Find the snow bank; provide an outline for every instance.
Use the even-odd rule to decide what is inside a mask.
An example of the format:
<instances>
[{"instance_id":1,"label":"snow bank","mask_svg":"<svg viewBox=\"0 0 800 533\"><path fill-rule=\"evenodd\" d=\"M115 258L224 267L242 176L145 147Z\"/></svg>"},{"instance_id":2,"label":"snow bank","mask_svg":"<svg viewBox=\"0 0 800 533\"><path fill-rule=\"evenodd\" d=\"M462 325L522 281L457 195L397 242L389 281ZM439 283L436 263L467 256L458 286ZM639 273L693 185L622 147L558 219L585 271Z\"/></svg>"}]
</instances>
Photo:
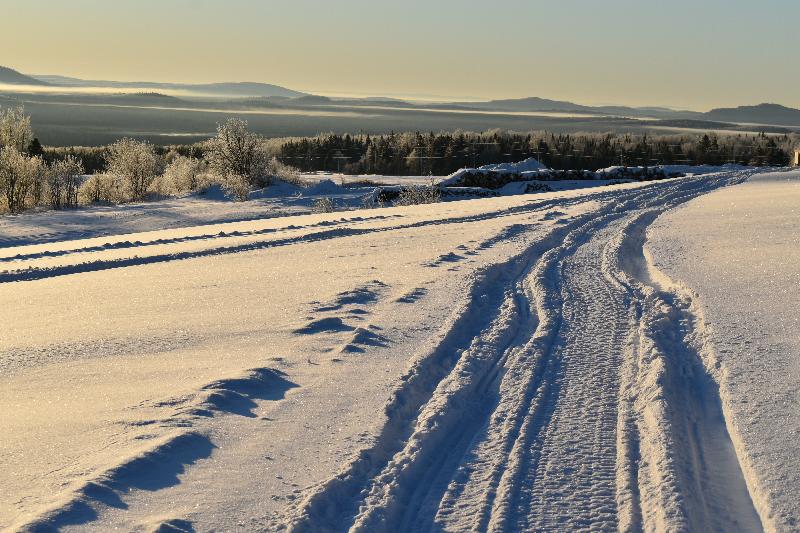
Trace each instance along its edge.
<instances>
[{"instance_id":1,"label":"snow bank","mask_svg":"<svg viewBox=\"0 0 800 533\"><path fill-rule=\"evenodd\" d=\"M491 179L495 182L502 182L495 187L487 188L499 188L511 181L519 181L512 178L523 175L528 181L536 176L541 176L550 172L548 168L533 157L522 161L514 163L505 163L485 165L478 168L462 168L446 177L438 183L441 187L462 186L475 186L470 181Z\"/></svg>"},{"instance_id":2,"label":"snow bank","mask_svg":"<svg viewBox=\"0 0 800 533\"><path fill-rule=\"evenodd\" d=\"M729 171L739 171L747 169L749 167L733 164L720 165L722 166L704 165L658 165L646 167L640 166L621 166L617 165L599 169L594 173L599 176L621 176L642 175L646 173L649 175L656 174L662 174L666 177L676 177L688 175L699 175Z\"/></svg>"},{"instance_id":3,"label":"snow bank","mask_svg":"<svg viewBox=\"0 0 800 533\"><path fill-rule=\"evenodd\" d=\"M251 192L248 196L249 200L268 198L283 198L295 196L301 194L305 189L289 183L277 179L273 184L268 187Z\"/></svg>"},{"instance_id":4,"label":"snow bank","mask_svg":"<svg viewBox=\"0 0 800 533\"><path fill-rule=\"evenodd\" d=\"M659 218L649 229L647 247L653 268L686 292L697 295L699 311L711 326L707 332L714 351L723 407L730 416L732 437L759 512L768 519L765 531L796 531L800 519L796 497L800 488L800 413L797 401L800 396L800 341L797 331L800 300L800 249L797 245L800 214L796 208L800 199L800 171L759 175L741 185L720 190L696 200Z\"/></svg>"},{"instance_id":5,"label":"snow bank","mask_svg":"<svg viewBox=\"0 0 800 533\"><path fill-rule=\"evenodd\" d=\"M478 170L490 171L500 173L509 173L518 174L535 171L546 170L549 168L534 158L529 158L520 162L512 163L505 163L485 165L479 168Z\"/></svg>"}]
</instances>

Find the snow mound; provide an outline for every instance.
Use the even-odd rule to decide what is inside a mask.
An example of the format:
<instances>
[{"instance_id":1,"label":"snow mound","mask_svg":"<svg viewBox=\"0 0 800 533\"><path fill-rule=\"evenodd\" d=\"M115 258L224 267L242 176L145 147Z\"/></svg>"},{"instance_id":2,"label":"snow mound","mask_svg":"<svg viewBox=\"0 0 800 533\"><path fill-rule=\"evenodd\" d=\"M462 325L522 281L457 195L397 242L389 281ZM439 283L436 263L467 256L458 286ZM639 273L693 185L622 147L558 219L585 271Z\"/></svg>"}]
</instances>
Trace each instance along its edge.
<instances>
[{"instance_id":1,"label":"snow mound","mask_svg":"<svg viewBox=\"0 0 800 533\"><path fill-rule=\"evenodd\" d=\"M749 167L735 164L726 164L721 166L707 165L657 165L648 167L636 166L612 166L597 170L595 174L599 177L608 176L624 176L650 174L661 174L667 177L675 177L689 175L701 175L729 171L738 171L745 170Z\"/></svg>"},{"instance_id":2,"label":"snow mound","mask_svg":"<svg viewBox=\"0 0 800 533\"><path fill-rule=\"evenodd\" d=\"M249 192L248 199L275 198L283 198L295 196L302 193L305 190L295 185L279 180L275 180L273 184L265 188Z\"/></svg>"},{"instance_id":3,"label":"snow mound","mask_svg":"<svg viewBox=\"0 0 800 533\"><path fill-rule=\"evenodd\" d=\"M543 170L547 170L546 166L538 161L534 158L529 158L520 162L512 163L505 163L485 165L479 168L478 170L491 171L499 173L508 173L519 174L523 173Z\"/></svg>"},{"instance_id":4,"label":"snow mound","mask_svg":"<svg viewBox=\"0 0 800 533\"><path fill-rule=\"evenodd\" d=\"M205 200L218 201L230 201L230 199L219 184L213 184L191 195Z\"/></svg>"},{"instance_id":5,"label":"snow mound","mask_svg":"<svg viewBox=\"0 0 800 533\"><path fill-rule=\"evenodd\" d=\"M313 196L330 195L343 194L346 190L332 181L333 180L326 179L311 187L303 192L303 196Z\"/></svg>"},{"instance_id":6,"label":"snow mound","mask_svg":"<svg viewBox=\"0 0 800 533\"><path fill-rule=\"evenodd\" d=\"M441 187L446 187L464 185L471 175L493 175L497 176L512 175L523 175L529 180L535 179L539 176L550 172L550 169L538 161L534 158L529 158L522 161L514 163L504 163L485 165L478 168L462 168L451 174L438 183ZM506 182L509 180L501 180Z\"/></svg>"}]
</instances>

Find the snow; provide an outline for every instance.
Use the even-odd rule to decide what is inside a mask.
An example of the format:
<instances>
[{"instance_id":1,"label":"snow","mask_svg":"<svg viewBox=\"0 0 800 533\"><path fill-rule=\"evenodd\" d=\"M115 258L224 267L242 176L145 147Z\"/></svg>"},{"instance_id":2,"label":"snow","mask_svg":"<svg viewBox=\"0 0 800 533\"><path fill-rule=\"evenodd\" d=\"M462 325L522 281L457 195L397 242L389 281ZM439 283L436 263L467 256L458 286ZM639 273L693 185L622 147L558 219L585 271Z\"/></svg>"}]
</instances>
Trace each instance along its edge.
<instances>
[{"instance_id":1,"label":"snow","mask_svg":"<svg viewBox=\"0 0 800 533\"><path fill-rule=\"evenodd\" d=\"M648 167L638 166L614 166L598 169L595 173L599 176L621 174L625 172L636 171L642 172L646 168L650 170L661 169L667 176L686 175L701 175L713 173L740 171L747 169L745 165L732 164L718 165L657 165Z\"/></svg>"},{"instance_id":2,"label":"snow","mask_svg":"<svg viewBox=\"0 0 800 533\"><path fill-rule=\"evenodd\" d=\"M398 180L392 176L382 176L374 180L386 186L342 187L332 180L324 179L307 188L280 181L268 187L250 192L247 202L235 202L218 186L213 186L201 192L158 201L117 205L83 207L72 210L27 212L19 215L0 217L0 248L38 243L146 232L162 229L179 228L311 213L316 200L323 197L334 198L337 210L350 210L362 208L367 198L378 198L380 190L399 192L405 185L430 185L430 179L406 180L401 177L404 185L387 185ZM493 191L472 187L450 187L441 197L445 200L458 200L496 195ZM610 180L562 180L547 184L550 190L560 191L610 184ZM523 186L508 188L504 194L526 194Z\"/></svg>"},{"instance_id":3,"label":"snow","mask_svg":"<svg viewBox=\"0 0 800 533\"><path fill-rule=\"evenodd\" d=\"M542 170L547 170L547 167L534 158L529 158L522 161L513 163L508 163L492 164L479 167L479 170L491 171L499 173L507 173L520 174L524 172L530 172Z\"/></svg>"},{"instance_id":4,"label":"snow","mask_svg":"<svg viewBox=\"0 0 800 533\"><path fill-rule=\"evenodd\" d=\"M321 181L330 180L337 184L346 183L371 182L376 184L385 185L429 185L432 178L436 183L444 177L440 176L430 176L408 175L395 176L371 174L347 174L331 172L321 172L308 172L299 174L299 178L310 183L315 183Z\"/></svg>"},{"instance_id":5,"label":"snow","mask_svg":"<svg viewBox=\"0 0 800 533\"><path fill-rule=\"evenodd\" d=\"M796 497L800 481L800 338L800 206L800 171L761 174L743 185L718 191L698 199L658 220L650 230L648 248L655 266L672 280L697 296L702 314L707 322L721 378L721 393L738 452L747 458L748 479L755 501L774 528L780 531L796 530L799 524Z\"/></svg>"},{"instance_id":6,"label":"snow","mask_svg":"<svg viewBox=\"0 0 800 533\"><path fill-rule=\"evenodd\" d=\"M335 195L344 193L346 190L330 180L322 180L302 193L306 196Z\"/></svg>"},{"instance_id":7,"label":"snow","mask_svg":"<svg viewBox=\"0 0 800 533\"><path fill-rule=\"evenodd\" d=\"M773 358L792 342L780 344L762 361L714 352L715 301L684 292L669 282L681 272L660 261L657 234L663 228L675 239L693 238L680 227L696 203L738 192L748 198L762 177L743 184L756 170L740 170L689 178L575 189L583 183L547 182L565 190L406 207L272 217L272 208L285 214L314 198L260 198L243 204L190 198L113 208L9 217L0 226L6 239L0 260L0 410L5 413L0 428L0 488L0 528L61 529L66 531L163 530L424 531L589 529L726 530L791 529L797 453L777 445L798 423L797 411L777 410L777 402L791 400L792 373L778 380L775 399L755 388L773 386ZM682 243L666 253L676 264L714 249ZM769 407L786 424L767 424L732 407ZM729 384L731 370L716 370L735 357L742 390ZM647 227L654 227L648 249L663 272L654 269L643 249ZM754 342L758 334L740 329L729 339ZM728 229L724 238L760 242L752 233L734 237ZM773 210L788 217L796 198ZM786 246L794 222L775 237ZM796 313L777 326L774 334L786 331ZM748 448L760 438L767 448ZM778 480L777 471L795 468Z\"/></svg>"},{"instance_id":8,"label":"snow","mask_svg":"<svg viewBox=\"0 0 800 533\"><path fill-rule=\"evenodd\" d=\"M559 180L555 181L547 180L535 180L511 182L496 191L501 195L508 195L529 194L532 192L567 191L618 184L621 182L632 182L632 180Z\"/></svg>"}]
</instances>

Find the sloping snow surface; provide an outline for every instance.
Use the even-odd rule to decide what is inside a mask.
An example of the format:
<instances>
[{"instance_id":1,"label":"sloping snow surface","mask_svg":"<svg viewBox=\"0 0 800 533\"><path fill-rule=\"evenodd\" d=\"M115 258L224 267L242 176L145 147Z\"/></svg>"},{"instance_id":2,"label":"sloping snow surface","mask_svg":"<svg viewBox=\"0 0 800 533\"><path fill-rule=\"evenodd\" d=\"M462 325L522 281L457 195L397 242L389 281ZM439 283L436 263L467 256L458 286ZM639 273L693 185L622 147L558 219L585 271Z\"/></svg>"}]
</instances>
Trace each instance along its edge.
<instances>
[{"instance_id":1,"label":"sloping snow surface","mask_svg":"<svg viewBox=\"0 0 800 533\"><path fill-rule=\"evenodd\" d=\"M797 302L797 259L779 252L797 245L797 184L743 170L653 182L419 206L259 219L245 204L231 207L237 221L188 225L188 203L163 204L158 216L165 229L107 237L76 225L72 239L50 225L36 229L37 214L6 219L2 227L15 235L0 250L0 529L38 531L506 531L539 530L751 531L796 529L798 517ZM169 205L177 205L179 224L170 225ZM647 229L654 226L651 254L645 252Z\"/></svg>"}]
</instances>

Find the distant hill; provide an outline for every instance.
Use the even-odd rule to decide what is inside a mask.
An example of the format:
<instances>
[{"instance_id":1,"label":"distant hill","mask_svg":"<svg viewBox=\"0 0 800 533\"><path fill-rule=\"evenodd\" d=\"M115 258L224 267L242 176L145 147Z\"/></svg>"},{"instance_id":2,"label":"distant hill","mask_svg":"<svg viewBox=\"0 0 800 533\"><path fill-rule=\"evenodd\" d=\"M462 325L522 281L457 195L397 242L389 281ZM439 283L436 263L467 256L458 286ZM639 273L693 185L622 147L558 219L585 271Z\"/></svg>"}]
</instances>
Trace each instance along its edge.
<instances>
[{"instance_id":1,"label":"distant hill","mask_svg":"<svg viewBox=\"0 0 800 533\"><path fill-rule=\"evenodd\" d=\"M800 126L800 110L777 104L767 103L764 103L752 106L741 106L733 108L720 108L714 109L704 114L706 118L717 121L780 125L787 126Z\"/></svg>"},{"instance_id":2,"label":"distant hill","mask_svg":"<svg viewBox=\"0 0 800 533\"><path fill-rule=\"evenodd\" d=\"M545 99L537 97L525 97L527 98L512 99L491 100L487 102L455 103L461 106L485 109L515 111L547 111L584 112L591 111L592 108L570 102Z\"/></svg>"},{"instance_id":3,"label":"distant hill","mask_svg":"<svg viewBox=\"0 0 800 533\"><path fill-rule=\"evenodd\" d=\"M39 86L45 86L50 84L45 82L20 73L17 71L7 67L0 66L0 84L26 85Z\"/></svg>"},{"instance_id":4,"label":"distant hill","mask_svg":"<svg viewBox=\"0 0 800 533\"><path fill-rule=\"evenodd\" d=\"M570 102L545 99L537 97L528 97L516 99L501 99L478 102L456 102L440 104L436 104L433 106L442 109L467 110L483 110L517 112L591 112L591 108Z\"/></svg>"},{"instance_id":5,"label":"distant hill","mask_svg":"<svg viewBox=\"0 0 800 533\"><path fill-rule=\"evenodd\" d=\"M166 90L179 91L204 95L238 97L268 97L277 96L289 98L305 97L305 93L270 84L251 82L238 82L199 84L167 83L155 82L124 82L104 80L87 80L56 75L37 75L36 78L42 82L52 85L72 87L92 87L122 89L145 89L151 91L162 91Z\"/></svg>"},{"instance_id":6,"label":"distant hill","mask_svg":"<svg viewBox=\"0 0 800 533\"><path fill-rule=\"evenodd\" d=\"M130 93L110 95L106 97L109 101L121 103L148 105L176 105L186 101L176 97L156 92L139 92L137 93ZM99 100L105 100L100 94L97 98Z\"/></svg>"},{"instance_id":7,"label":"distant hill","mask_svg":"<svg viewBox=\"0 0 800 533\"><path fill-rule=\"evenodd\" d=\"M295 105L322 105L331 104L334 102L329 98L324 96L312 95L307 95L292 99L288 103Z\"/></svg>"},{"instance_id":8,"label":"distant hill","mask_svg":"<svg viewBox=\"0 0 800 533\"><path fill-rule=\"evenodd\" d=\"M295 98L305 96L305 93L270 84L251 82L237 82L233 83L193 84L179 84L174 87L181 89L181 88L204 93L235 96L272 97L276 96L290 98Z\"/></svg>"}]
</instances>

